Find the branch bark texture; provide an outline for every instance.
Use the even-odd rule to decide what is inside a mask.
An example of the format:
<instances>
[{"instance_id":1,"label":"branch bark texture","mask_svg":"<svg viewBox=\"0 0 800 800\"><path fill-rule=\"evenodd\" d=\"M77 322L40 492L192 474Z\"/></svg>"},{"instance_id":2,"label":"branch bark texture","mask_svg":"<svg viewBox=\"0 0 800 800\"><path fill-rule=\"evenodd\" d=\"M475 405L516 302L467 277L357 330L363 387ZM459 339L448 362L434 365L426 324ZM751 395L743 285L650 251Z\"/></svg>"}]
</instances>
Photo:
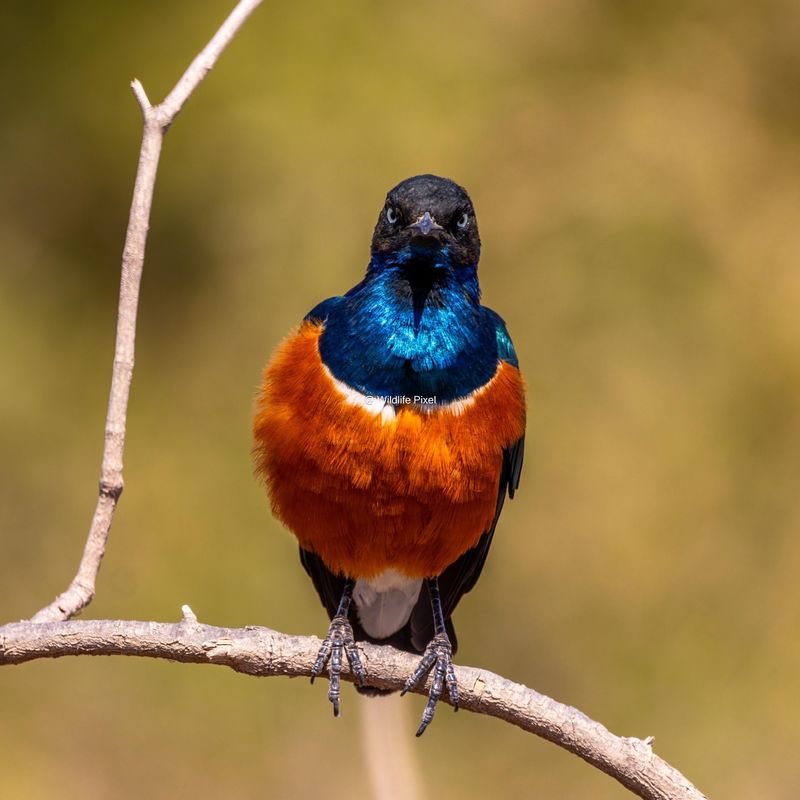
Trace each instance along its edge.
<instances>
[{"instance_id":1,"label":"branch bark texture","mask_svg":"<svg viewBox=\"0 0 800 800\"><path fill-rule=\"evenodd\" d=\"M72 621L43 624L20 622L0 627L0 665L73 655L123 655L222 665L242 673L257 676L308 676L321 643L316 637L287 635L261 626L235 629L201 625L191 613L185 613L183 621L174 624L123 620ZM496 717L553 742L605 772L645 800L705 800L705 796L682 775L653 752L652 739L620 738L575 709L483 669L456 666L461 709ZM370 685L399 690L418 662L414 656L388 647L360 643ZM415 692L427 695L428 685L418 687ZM343 677L352 680L348 671Z\"/></svg>"},{"instance_id":2,"label":"branch bark texture","mask_svg":"<svg viewBox=\"0 0 800 800\"><path fill-rule=\"evenodd\" d=\"M153 195L162 143L165 134L187 100L211 69L222 52L261 0L241 0L207 45L194 60L162 103L152 107L140 82L134 79L132 89L143 113L144 129L123 254L115 350L105 432L98 499L78 571L66 590L34 615L33 621L40 622L69 619L88 605L94 597L97 577L105 550L115 510L123 488L123 460L128 402L134 363L137 309Z\"/></svg>"}]
</instances>

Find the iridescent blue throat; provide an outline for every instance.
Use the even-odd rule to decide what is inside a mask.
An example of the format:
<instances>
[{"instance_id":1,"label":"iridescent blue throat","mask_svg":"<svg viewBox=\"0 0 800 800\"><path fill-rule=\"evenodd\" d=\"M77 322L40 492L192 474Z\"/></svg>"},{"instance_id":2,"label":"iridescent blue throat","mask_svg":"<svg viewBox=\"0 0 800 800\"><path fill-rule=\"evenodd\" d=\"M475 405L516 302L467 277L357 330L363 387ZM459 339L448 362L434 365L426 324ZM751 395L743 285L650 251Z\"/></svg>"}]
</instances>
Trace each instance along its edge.
<instances>
[{"instance_id":1,"label":"iridescent blue throat","mask_svg":"<svg viewBox=\"0 0 800 800\"><path fill-rule=\"evenodd\" d=\"M320 341L320 353L323 361L338 380L365 394L378 396L435 397L437 402L447 402L467 396L494 376L498 362L498 337L507 336L501 320L495 313L481 305L476 265L464 267L451 265L446 249L429 250L408 247L398 253L373 255L364 279L344 296L331 298L318 305L307 317L326 322Z\"/></svg>"}]
</instances>

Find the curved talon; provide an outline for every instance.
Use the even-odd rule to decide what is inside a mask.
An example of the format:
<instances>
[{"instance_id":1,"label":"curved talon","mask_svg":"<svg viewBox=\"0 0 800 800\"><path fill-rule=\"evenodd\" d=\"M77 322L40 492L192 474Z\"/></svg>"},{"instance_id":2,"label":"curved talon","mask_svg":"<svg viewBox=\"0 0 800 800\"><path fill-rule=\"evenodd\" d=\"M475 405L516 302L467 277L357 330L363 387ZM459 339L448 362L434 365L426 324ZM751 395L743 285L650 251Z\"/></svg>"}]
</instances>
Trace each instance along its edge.
<instances>
[{"instance_id":1,"label":"curved talon","mask_svg":"<svg viewBox=\"0 0 800 800\"><path fill-rule=\"evenodd\" d=\"M327 634L323 641L311 670L311 683L321 674L326 665L330 660L328 699L332 703L334 716L338 717L340 713L340 694L342 661L343 651L346 656L351 670L360 686L365 682L365 673L355 641L352 626L346 616L337 614L332 620Z\"/></svg>"},{"instance_id":2,"label":"curved talon","mask_svg":"<svg viewBox=\"0 0 800 800\"><path fill-rule=\"evenodd\" d=\"M401 693L403 695L418 684L433 667L433 678L427 702L416 737L421 736L432 720L435 713L437 703L446 687L455 711L458 711L459 701L458 688L452 661L452 647L446 633L438 633L429 643L418 666L405 683Z\"/></svg>"}]
</instances>

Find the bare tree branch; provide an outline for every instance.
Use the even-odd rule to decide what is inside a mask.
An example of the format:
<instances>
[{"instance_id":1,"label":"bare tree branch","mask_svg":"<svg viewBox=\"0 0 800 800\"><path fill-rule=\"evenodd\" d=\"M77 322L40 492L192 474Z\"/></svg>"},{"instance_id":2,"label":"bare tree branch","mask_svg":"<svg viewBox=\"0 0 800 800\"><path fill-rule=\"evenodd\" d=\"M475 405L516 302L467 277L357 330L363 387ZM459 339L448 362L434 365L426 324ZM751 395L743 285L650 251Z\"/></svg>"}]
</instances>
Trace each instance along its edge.
<instances>
[{"instance_id":1,"label":"bare tree branch","mask_svg":"<svg viewBox=\"0 0 800 800\"><path fill-rule=\"evenodd\" d=\"M43 624L20 622L0 627L0 665L73 655L120 655L150 657L182 662L220 664L251 676L308 676L321 642L315 637L286 635L264 627L222 628L200 624L187 606L182 621L174 624L122 620L72 621ZM683 776L653 752L652 739L620 738L577 710L485 670L461 666L455 668L460 691L460 708L496 717L553 742L605 772L645 800L702 800L706 797ZM400 689L417 662L416 657L390 647L360 643L370 684L383 688ZM414 691L427 695L427 687L421 686Z\"/></svg>"},{"instance_id":2,"label":"bare tree branch","mask_svg":"<svg viewBox=\"0 0 800 800\"><path fill-rule=\"evenodd\" d=\"M130 84L143 115L144 129L123 255L116 342L101 470L99 497L78 572L66 591L27 621L0 626L0 666L71 655L129 655L197 663L220 664L250 675L308 676L321 642L317 638L291 636L263 628L228 629L200 624L190 606L182 606L183 621L173 624L117 620L75 621L69 619L90 604L117 503L123 488L123 461L127 408L133 369L138 298L155 181L163 137L186 102L260 0L242 0L161 104L153 106L138 79ZM502 719L544 738L577 755L607 773L644 800L703 800L704 796L676 770L652 752L652 739L620 738L579 711L484 670L456 666L462 708ZM361 645L371 685L399 690L416 665L415 657L386 646ZM427 685L413 691L427 694Z\"/></svg>"},{"instance_id":3,"label":"bare tree branch","mask_svg":"<svg viewBox=\"0 0 800 800\"><path fill-rule=\"evenodd\" d=\"M206 46L194 60L164 101L160 105L152 106L140 82L132 81L132 89L141 108L144 120L144 129L123 255L115 350L107 416L98 500L78 571L67 589L33 616L33 621L40 622L68 619L78 613L90 603L95 593L96 579L105 550L116 506L123 489L123 459L128 401L133 371L137 308L153 194L163 137L188 98L215 64L219 56L261 0L241 0Z\"/></svg>"}]
</instances>

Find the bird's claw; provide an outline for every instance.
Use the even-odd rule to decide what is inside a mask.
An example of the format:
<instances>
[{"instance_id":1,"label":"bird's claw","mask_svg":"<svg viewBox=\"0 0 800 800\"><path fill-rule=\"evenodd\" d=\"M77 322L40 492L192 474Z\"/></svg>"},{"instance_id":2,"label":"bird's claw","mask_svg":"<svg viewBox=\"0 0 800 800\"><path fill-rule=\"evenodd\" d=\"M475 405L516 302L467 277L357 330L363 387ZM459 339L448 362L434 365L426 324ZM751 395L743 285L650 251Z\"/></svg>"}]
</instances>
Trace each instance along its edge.
<instances>
[{"instance_id":1,"label":"bird's claw","mask_svg":"<svg viewBox=\"0 0 800 800\"><path fill-rule=\"evenodd\" d=\"M459 708L459 699L458 688L452 660L452 646L445 632L435 636L427 646L420 662L413 674L406 681L401 694L404 694L413 688L433 669L433 677L426 706L416 736L421 737L433 718L437 704L446 686L448 694L455 711Z\"/></svg>"},{"instance_id":2,"label":"bird's claw","mask_svg":"<svg viewBox=\"0 0 800 800\"><path fill-rule=\"evenodd\" d=\"M311 670L311 683L320 675L330 659L328 700L332 703L334 716L340 716L340 681L343 651L345 653L352 672L355 676L359 685L364 685L365 679L365 673L355 641L352 627L346 616L336 615L332 620L327 634L323 641Z\"/></svg>"}]
</instances>

